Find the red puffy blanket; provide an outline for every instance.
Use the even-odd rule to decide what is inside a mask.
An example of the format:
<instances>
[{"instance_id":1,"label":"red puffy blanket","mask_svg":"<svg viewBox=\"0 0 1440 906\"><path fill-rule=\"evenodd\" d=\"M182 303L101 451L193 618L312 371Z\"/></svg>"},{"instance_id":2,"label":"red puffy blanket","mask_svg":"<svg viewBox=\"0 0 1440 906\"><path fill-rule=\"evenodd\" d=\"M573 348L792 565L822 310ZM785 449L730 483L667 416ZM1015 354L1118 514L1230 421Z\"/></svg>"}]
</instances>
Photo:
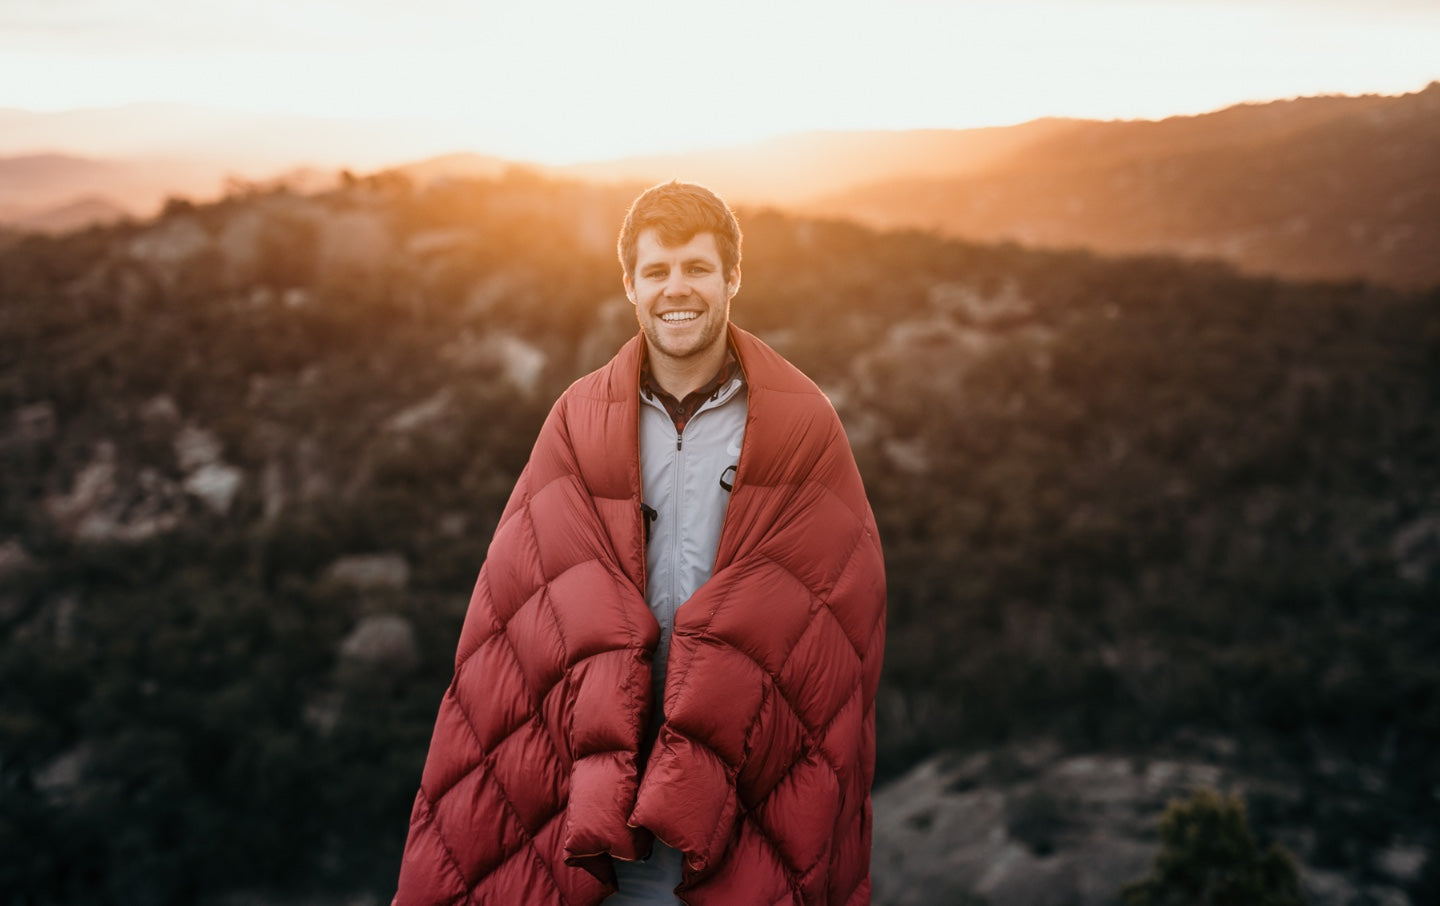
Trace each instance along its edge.
<instances>
[{"instance_id":1,"label":"red puffy blanket","mask_svg":"<svg viewBox=\"0 0 1440 906\"><path fill-rule=\"evenodd\" d=\"M686 855L681 897L690 905L869 903L870 791L874 767L874 701L884 646L884 569L877 532L849 446L834 409L811 381L758 339L732 326L731 337L747 379L749 399L745 439L712 578L678 611L665 694L665 723L648 754L639 751L651 710L650 663L660 632L644 601L645 567L638 446L640 336L628 343L607 366L573 384L553 407L498 526L472 597L411 818L395 903L595 904L615 889L611 858L642 858L653 834Z\"/></svg>"}]
</instances>

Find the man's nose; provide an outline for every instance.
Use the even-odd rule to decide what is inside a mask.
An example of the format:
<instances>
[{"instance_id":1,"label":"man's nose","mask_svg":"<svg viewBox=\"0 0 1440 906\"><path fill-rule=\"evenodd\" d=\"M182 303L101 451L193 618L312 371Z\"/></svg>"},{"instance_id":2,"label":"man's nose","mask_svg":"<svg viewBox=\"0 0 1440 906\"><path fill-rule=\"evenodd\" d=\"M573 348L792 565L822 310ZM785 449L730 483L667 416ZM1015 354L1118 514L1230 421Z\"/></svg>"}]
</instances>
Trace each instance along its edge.
<instances>
[{"instance_id":1,"label":"man's nose","mask_svg":"<svg viewBox=\"0 0 1440 906\"><path fill-rule=\"evenodd\" d=\"M683 274L677 271L671 274L665 282L664 291L667 296L676 297L688 295L689 291L689 286Z\"/></svg>"}]
</instances>

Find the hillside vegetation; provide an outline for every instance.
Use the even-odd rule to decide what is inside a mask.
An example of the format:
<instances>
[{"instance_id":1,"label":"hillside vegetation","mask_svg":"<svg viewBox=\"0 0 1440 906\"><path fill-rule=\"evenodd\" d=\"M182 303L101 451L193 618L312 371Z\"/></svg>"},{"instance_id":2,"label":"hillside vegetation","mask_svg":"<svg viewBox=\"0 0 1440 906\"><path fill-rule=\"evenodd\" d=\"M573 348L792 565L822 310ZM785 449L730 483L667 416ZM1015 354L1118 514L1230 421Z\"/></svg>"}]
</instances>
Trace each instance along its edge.
<instances>
[{"instance_id":1,"label":"hillside vegetation","mask_svg":"<svg viewBox=\"0 0 1440 906\"><path fill-rule=\"evenodd\" d=\"M957 166L950 175L890 173L803 207L806 212L857 219L882 228L919 227L974 240L1011 240L1038 247L1087 249L1106 254L1162 253L1227 261L1249 272L1303 279L1368 280L1411 288L1440 285L1440 83L1434 83L1422 91L1398 97L1316 97L1234 107L1198 116L1127 122L1070 121L1036 133L1033 140L968 172Z\"/></svg>"},{"instance_id":2,"label":"hillside vegetation","mask_svg":"<svg viewBox=\"0 0 1440 906\"><path fill-rule=\"evenodd\" d=\"M613 235L632 192L516 176L419 188L396 176L354 180L330 194L254 193L199 207L175 201L160 218L57 237L19 237L0 250L0 853L0 886L15 903L299 902L306 895L388 897L437 702L445 685L468 593L501 508L553 397L635 331L613 256ZM1303 798L1251 804L1255 823L1301 826L1299 861L1386 885L1414 903L1433 902L1440 885L1440 623L1440 294L1247 278L1219 265L1042 253L746 210L745 282L733 316L804 368L832 397L846 424L880 524L890 579L890 639L878 710L882 782L941 750L978 751L1044 737L1071 751L1174 753L1285 776L1302 784ZM1399 872L1377 855L1402 843L1429 859Z\"/></svg>"},{"instance_id":3,"label":"hillside vegetation","mask_svg":"<svg viewBox=\"0 0 1440 906\"><path fill-rule=\"evenodd\" d=\"M1034 248L1081 249L1106 255L1161 254L1229 262L1247 273L1305 280L1363 280L1412 290L1440 286L1440 85L1439 81L1413 93L1395 96L1319 96L1239 105L1203 114L1158 120L1104 121L1050 118L990 128L881 131L820 131L781 136L752 145L530 169L553 178L646 185L679 176L720 188L733 203L778 206L795 214L853 220L881 229L923 229L974 242L1014 241ZM247 117L215 111L139 108L43 114L0 110L0 156L0 183L0 225L53 232L157 210L167 193L212 199L231 184L287 182L305 192L330 188L327 167L313 156L322 147L364 148L373 160L405 160L422 133L399 128L373 135L354 123ZM396 168L416 182L496 177L514 162L459 150ZM246 161L235 157L235 135L270 134L273 158ZM100 159L27 151L61 147Z\"/></svg>"}]
</instances>

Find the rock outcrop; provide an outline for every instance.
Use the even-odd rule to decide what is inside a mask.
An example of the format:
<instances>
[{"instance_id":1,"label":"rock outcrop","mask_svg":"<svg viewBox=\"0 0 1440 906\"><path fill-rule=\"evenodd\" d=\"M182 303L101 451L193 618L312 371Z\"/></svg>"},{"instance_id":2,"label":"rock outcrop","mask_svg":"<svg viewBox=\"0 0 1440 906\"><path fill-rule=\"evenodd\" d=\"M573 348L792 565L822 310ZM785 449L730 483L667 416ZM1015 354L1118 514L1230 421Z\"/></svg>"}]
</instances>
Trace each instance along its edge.
<instances>
[{"instance_id":1,"label":"rock outcrop","mask_svg":"<svg viewBox=\"0 0 1440 906\"><path fill-rule=\"evenodd\" d=\"M938 903L990 906L1112 906L1124 885L1148 873L1157 850L1157 823L1168 802L1203 788L1221 789L1246 795L1298 800L1303 792L1286 782L1247 775L1202 761L1104 754L1068 754L1049 744L984 752L967 757L942 753L874 793L875 828L872 861L875 906L919 906ZM1301 864L1302 882L1311 906L1348 906L1355 902L1411 903L1398 886L1414 880L1422 869L1424 848L1400 843L1385 852L1376 882L1360 889L1341 875ZM1303 839L1303 830L1276 829L1282 845Z\"/></svg>"}]
</instances>

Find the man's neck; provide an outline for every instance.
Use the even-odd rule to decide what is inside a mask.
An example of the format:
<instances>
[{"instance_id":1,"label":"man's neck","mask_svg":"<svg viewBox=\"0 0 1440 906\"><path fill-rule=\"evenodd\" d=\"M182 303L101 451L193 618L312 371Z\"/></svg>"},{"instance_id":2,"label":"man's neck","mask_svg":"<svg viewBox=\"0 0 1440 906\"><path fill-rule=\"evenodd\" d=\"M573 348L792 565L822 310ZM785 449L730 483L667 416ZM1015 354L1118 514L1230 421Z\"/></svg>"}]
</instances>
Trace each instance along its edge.
<instances>
[{"instance_id":1,"label":"man's neck","mask_svg":"<svg viewBox=\"0 0 1440 906\"><path fill-rule=\"evenodd\" d=\"M702 354L677 360L657 353L653 348L647 348L650 372L655 383L663 390L678 400L684 399L687 395L703 386L719 372L726 360L727 344L720 343Z\"/></svg>"}]
</instances>

